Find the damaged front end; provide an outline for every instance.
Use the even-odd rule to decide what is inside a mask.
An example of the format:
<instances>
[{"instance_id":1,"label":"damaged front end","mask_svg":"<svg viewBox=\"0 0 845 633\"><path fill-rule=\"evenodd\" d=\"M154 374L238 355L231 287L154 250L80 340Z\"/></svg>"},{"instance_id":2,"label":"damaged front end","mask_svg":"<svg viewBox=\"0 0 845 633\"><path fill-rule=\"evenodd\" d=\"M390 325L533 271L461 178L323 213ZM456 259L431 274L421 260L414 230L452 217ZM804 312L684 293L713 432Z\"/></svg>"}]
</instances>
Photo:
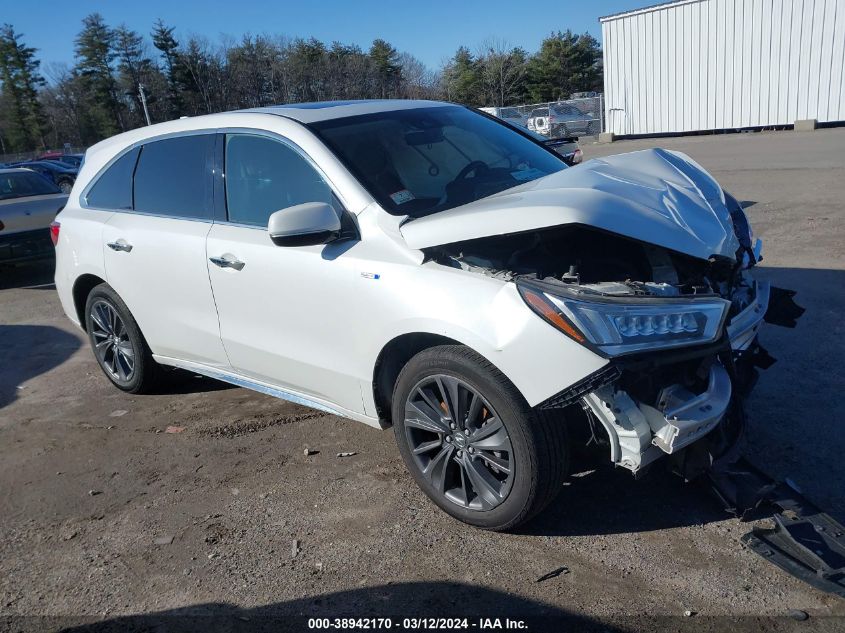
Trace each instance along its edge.
<instances>
[{"instance_id":1,"label":"damaged front end","mask_svg":"<svg viewBox=\"0 0 845 633\"><path fill-rule=\"evenodd\" d=\"M586 420L586 445L603 446L612 463L639 476L661 457L667 456L672 470L688 480L704 477L728 511L744 520L771 515L774 528L755 528L742 539L749 549L787 572L821 590L845 597L845 528L804 498L792 484L773 481L742 457L738 444L745 422L744 400L756 382L757 370L767 368L775 361L758 342L762 322L793 328L804 310L793 301L794 293L754 279L750 269L760 260L760 248L751 249L743 239L734 259L716 256L704 260L587 227L570 225L535 232L480 239L429 250L428 255L440 263L514 282L527 305L539 316L572 339L608 359L607 365L535 406L539 413Z\"/></svg>"},{"instance_id":2,"label":"damaged front end","mask_svg":"<svg viewBox=\"0 0 845 633\"><path fill-rule=\"evenodd\" d=\"M530 232L484 238L428 249L428 256L442 264L489 275L515 283L527 306L552 326L609 361L603 368L536 406L542 411L567 410L586 417L591 431L589 440L607 446L611 462L638 475L661 456L672 456L674 468L690 479L704 471L709 459L697 454L705 437L710 453L722 453L738 435L742 424L741 399L749 393L756 379L756 370L775 362L758 343L758 331L769 310L772 290L767 283L755 280L749 269L760 259L760 251L741 245L735 257L713 256L705 260L582 225L567 225ZM801 311L779 290L778 321L785 321L784 313Z\"/></svg>"},{"instance_id":3,"label":"damaged front end","mask_svg":"<svg viewBox=\"0 0 845 633\"><path fill-rule=\"evenodd\" d=\"M749 548L790 573L823 590L845 597L845 528L806 500L793 486L772 480L742 457L739 441L745 423L745 399L756 384L758 372L775 362L758 341L762 322L793 328L804 310L792 300L795 293L755 279L751 271L761 258L760 240L755 240L742 206L687 156L663 150L649 150L594 161L436 217L410 223L402 232L410 244L438 263L514 283L527 306L551 326L608 361L603 367L534 406L541 415L581 420L585 446L599 446L612 463L640 476L661 457L667 457L672 470L686 479L707 480L728 511L745 520L764 507L774 519L774 529L756 529L744 538ZM455 242L442 244L443 234L454 236Z\"/></svg>"}]
</instances>

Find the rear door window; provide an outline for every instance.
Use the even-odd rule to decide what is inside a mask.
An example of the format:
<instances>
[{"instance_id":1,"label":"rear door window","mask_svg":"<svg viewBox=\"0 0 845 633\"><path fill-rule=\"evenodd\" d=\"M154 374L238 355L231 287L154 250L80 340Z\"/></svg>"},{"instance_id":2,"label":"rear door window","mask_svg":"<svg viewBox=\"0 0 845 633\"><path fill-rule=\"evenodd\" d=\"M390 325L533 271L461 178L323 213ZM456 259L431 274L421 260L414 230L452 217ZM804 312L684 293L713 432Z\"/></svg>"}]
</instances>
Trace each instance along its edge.
<instances>
[{"instance_id":1,"label":"rear door window","mask_svg":"<svg viewBox=\"0 0 845 633\"><path fill-rule=\"evenodd\" d=\"M332 191L320 174L299 152L283 142L259 135L241 134L230 134L226 136L225 165L226 196L228 220L234 223L266 227L270 215L276 211L307 202L320 202L333 203Z\"/></svg>"},{"instance_id":2,"label":"rear door window","mask_svg":"<svg viewBox=\"0 0 845 633\"><path fill-rule=\"evenodd\" d=\"M115 161L98 179L86 197L87 204L92 207L106 209L117 209L132 210L132 179L140 148L134 148Z\"/></svg>"},{"instance_id":3,"label":"rear door window","mask_svg":"<svg viewBox=\"0 0 845 633\"><path fill-rule=\"evenodd\" d=\"M134 177L134 209L140 212L191 219L211 219L213 210L211 161L214 143L214 134L200 134L166 139L149 143L142 147Z\"/></svg>"}]
</instances>

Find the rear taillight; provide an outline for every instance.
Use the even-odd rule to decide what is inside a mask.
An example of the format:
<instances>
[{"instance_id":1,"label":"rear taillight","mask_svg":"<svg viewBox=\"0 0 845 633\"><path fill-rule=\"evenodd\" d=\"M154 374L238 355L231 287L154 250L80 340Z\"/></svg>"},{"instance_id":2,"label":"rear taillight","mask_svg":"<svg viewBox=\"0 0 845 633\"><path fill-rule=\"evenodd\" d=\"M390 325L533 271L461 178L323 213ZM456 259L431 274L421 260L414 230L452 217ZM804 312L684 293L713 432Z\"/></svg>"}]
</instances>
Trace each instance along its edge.
<instances>
[{"instance_id":1,"label":"rear taillight","mask_svg":"<svg viewBox=\"0 0 845 633\"><path fill-rule=\"evenodd\" d=\"M53 245L56 246L59 240L60 224L58 221L53 221L50 225L50 234Z\"/></svg>"}]
</instances>

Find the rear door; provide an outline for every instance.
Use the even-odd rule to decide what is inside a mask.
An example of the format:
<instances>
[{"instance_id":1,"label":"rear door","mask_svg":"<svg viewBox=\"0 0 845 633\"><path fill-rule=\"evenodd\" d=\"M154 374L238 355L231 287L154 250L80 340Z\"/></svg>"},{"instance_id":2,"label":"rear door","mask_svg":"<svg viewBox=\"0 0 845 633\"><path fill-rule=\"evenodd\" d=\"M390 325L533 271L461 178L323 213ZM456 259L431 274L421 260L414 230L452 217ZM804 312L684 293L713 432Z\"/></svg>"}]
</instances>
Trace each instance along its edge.
<instances>
[{"instance_id":1,"label":"rear door","mask_svg":"<svg viewBox=\"0 0 845 633\"><path fill-rule=\"evenodd\" d=\"M123 188L127 180L132 183L131 198L109 205L123 211L113 215L104 227L103 236L105 265L108 281L125 302L137 321L154 354L226 368L228 361L220 339L218 321L207 270L205 242L213 217L212 159L215 136L207 133L182 136L149 142L125 155L115 177ZM89 202L96 202L96 187L89 196Z\"/></svg>"}]
</instances>

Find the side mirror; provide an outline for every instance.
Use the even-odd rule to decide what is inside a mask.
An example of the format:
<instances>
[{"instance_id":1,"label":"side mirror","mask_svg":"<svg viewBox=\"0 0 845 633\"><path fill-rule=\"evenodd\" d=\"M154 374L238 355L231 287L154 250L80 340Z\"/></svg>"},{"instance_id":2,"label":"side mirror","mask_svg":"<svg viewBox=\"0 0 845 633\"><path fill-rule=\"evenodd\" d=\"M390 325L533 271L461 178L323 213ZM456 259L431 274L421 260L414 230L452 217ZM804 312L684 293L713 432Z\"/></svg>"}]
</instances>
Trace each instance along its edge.
<instances>
[{"instance_id":1,"label":"side mirror","mask_svg":"<svg viewBox=\"0 0 845 633\"><path fill-rule=\"evenodd\" d=\"M338 238L341 231L341 224L338 214L332 206L324 202L311 202L297 205L274 212L270 217L268 223L268 232L271 239L276 246L304 246L325 244Z\"/></svg>"}]
</instances>

